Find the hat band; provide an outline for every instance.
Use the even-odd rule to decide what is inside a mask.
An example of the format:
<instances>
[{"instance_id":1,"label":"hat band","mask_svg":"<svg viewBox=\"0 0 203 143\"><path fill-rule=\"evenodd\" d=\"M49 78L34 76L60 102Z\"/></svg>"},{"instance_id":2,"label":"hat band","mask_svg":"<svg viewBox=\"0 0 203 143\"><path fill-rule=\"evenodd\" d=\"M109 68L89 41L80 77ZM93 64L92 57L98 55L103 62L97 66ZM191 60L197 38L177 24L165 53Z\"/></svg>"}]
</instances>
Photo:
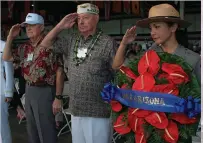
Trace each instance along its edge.
<instances>
[{"instance_id":1,"label":"hat band","mask_svg":"<svg viewBox=\"0 0 203 143\"><path fill-rule=\"evenodd\" d=\"M174 16L156 16L154 17L148 17L151 18L171 18L182 19L180 17Z\"/></svg>"}]
</instances>

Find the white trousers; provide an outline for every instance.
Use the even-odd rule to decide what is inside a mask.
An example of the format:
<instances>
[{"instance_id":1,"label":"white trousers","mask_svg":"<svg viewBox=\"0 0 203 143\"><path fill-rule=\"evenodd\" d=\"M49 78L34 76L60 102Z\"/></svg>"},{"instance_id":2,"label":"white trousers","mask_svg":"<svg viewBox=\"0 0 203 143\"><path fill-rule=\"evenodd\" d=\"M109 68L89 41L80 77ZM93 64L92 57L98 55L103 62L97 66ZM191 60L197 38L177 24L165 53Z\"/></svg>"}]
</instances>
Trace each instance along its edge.
<instances>
[{"instance_id":1,"label":"white trousers","mask_svg":"<svg viewBox=\"0 0 203 143\"><path fill-rule=\"evenodd\" d=\"M112 139L113 131L112 123L110 119L108 118L97 118L85 117L81 117L71 116L72 135L72 143L111 143Z\"/></svg>"},{"instance_id":2,"label":"white trousers","mask_svg":"<svg viewBox=\"0 0 203 143\"><path fill-rule=\"evenodd\" d=\"M8 119L8 114L9 116L8 109L8 104L9 103L5 102L5 97L4 95L0 95L1 97L0 101L1 100L0 104L1 108L0 106L1 110L1 117L0 122L1 120L0 124L1 128L1 137L0 139L1 143L12 143L11 133Z\"/></svg>"}]
</instances>

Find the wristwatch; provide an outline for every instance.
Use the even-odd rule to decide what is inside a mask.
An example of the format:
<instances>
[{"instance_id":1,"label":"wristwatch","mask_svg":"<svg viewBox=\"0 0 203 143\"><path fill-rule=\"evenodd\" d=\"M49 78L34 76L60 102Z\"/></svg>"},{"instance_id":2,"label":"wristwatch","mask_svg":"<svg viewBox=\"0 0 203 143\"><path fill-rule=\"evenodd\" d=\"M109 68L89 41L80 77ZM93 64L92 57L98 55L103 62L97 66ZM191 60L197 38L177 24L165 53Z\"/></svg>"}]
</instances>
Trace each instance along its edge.
<instances>
[{"instance_id":1,"label":"wristwatch","mask_svg":"<svg viewBox=\"0 0 203 143\"><path fill-rule=\"evenodd\" d=\"M56 98L60 100L64 99L63 98L63 96L61 95L55 95L55 99Z\"/></svg>"}]
</instances>

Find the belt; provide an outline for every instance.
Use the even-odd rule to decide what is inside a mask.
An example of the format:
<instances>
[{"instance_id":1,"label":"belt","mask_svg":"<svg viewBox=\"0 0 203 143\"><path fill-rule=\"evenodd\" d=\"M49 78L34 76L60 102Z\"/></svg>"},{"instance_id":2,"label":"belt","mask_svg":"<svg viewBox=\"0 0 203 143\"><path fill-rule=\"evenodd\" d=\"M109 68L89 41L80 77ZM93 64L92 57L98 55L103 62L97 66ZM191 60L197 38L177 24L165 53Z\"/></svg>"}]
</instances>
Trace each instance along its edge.
<instances>
[{"instance_id":1,"label":"belt","mask_svg":"<svg viewBox=\"0 0 203 143\"><path fill-rule=\"evenodd\" d=\"M48 85L47 82L35 82L37 83L31 82L27 82L27 85L30 86L47 86Z\"/></svg>"}]
</instances>

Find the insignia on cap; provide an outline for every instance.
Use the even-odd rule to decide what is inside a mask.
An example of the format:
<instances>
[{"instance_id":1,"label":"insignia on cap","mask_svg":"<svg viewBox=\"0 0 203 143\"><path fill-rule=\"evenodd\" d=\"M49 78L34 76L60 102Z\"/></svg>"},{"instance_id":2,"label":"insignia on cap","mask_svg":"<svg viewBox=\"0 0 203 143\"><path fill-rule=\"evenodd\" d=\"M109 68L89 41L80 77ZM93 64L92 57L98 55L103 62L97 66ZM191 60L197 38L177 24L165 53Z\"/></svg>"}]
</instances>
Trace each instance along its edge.
<instances>
[{"instance_id":1,"label":"insignia on cap","mask_svg":"<svg viewBox=\"0 0 203 143\"><path fill-rule=\"evenodd\" d=\"M86 4L84 4L79 6L82 8L87 8L89 6Z\"/></svg>"}]
</instances>

